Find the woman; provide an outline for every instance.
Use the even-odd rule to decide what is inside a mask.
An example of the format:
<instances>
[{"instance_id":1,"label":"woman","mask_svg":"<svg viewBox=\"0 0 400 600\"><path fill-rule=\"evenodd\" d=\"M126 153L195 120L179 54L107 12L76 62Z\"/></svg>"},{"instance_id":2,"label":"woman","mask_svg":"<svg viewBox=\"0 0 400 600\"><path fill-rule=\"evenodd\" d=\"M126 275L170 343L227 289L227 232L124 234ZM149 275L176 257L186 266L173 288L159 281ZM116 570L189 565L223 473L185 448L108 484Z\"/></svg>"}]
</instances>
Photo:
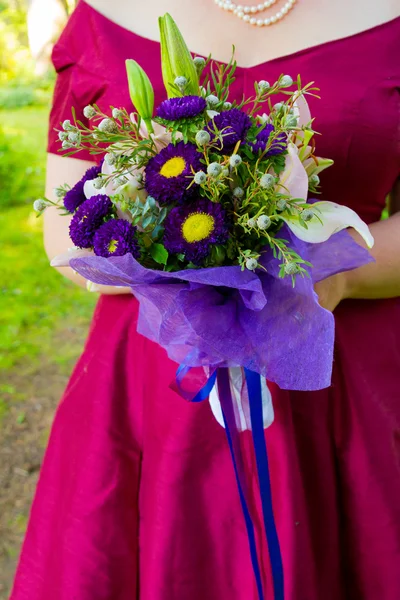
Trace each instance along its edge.
<instances>
[{"instance_id":1,"label":"woman","mask_svg":"<svg viewBox=\"0 0 400 600\"><path fill-rule=\"evenodd\" d=\"M90 165L88 154L66 159L56 155L58 147L52 128L69 116L71 105L81 114L84 106L95 101L102 107L130 105L124 70L124 58L136 58L153 79L157 103L163 99L156 17L168 10L177 21L192 51L227 62L234 43L239 66L232 94L237 98L252 89L254 79L274 81L281 73L301 74L304 82L313 80L320 86L322 99L310 101L318 137L318 153L335 159L335 166L322 175L323 198L350 205L370 224L376 243L373 252L376 263L322 282L317 290L322 305L336 311L337 341L332 387L316 393L273 390L276 419L266 434L270 455L274 509L284 562L285 596L288 600L398 600L400 596L400 485L399 468L400 374L400 244L398 215L380 222L386 195L395 188L399 161L400 20L394 2L305 0L271 27L254 27L208 0L189 3L184 0L133 2L126 0L91 0L88 4L81 1L54 50L54 64L59 74L51 117L47 194L62 181L74 183ZM87 344L57 412L11 600L217 600L249 600L257 598L243 519L224 431L213 418L208 404L189 405L168 388L176 369L163 350L136 333L137 301L130 295L118 295L118 289L103 288ZM66 218L49 211L45 224L45 245L50 258L65 250L69 243ZM271 578L265 568L266 598L272 598ZM257 533L265 566L268 562L259 527ZM87 283L71 271L66 275L83 286ZM392 213L398 200L392 194Z\"/></svg>"}]
</instances>

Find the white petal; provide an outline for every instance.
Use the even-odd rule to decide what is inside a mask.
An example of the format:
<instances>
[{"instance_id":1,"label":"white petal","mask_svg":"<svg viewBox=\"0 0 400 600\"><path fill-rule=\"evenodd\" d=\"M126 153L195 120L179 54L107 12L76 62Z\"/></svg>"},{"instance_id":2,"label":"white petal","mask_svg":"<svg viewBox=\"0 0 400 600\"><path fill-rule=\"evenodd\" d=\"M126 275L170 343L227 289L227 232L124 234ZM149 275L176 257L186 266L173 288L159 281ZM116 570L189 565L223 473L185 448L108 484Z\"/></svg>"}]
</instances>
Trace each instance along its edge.
<instances>
[{"instance_id":1,"label":"white petal","mask_svg":"<svg viewBox=\"0 0 400 600\"><path fill-rule=\"evenodd\" d=\"M138 197L141 202L144 203L148 195L142 183L139 182L136 177L130 177L126 183L120 186L116 190L116 194L119 194L123 196L125 200L133 199L134 200Z\"/></svg>"},{"instance_id":2,"label":"white petal","mask_svg":"<svg viewBox=\"0 0 400 600\"><path fill-rule=\"evenodd\" d=\"M87 199L91 198L93 196L101 194L106 194L106 187L103 187L99 189L96 189L93 184L93 180L89 180L84 183L84 189L83 187L84 194Z\"/></svg>"},{"instance_id":3,"label":"white petal","mask_svg":"<svg viewBox=\"0 0 400 600\"><path fill-rule=\"evenodd\" d=\"M270 116L265 113L261 114L263 115L258 115L256 118L260 124L270 123Z\"/></svg>"},{"instance_id":4,"label":"white petal","mask_svg":"<svg viewBox=\"0 0 400 600\"><path fill-rule=\"evenodd\" d=\"M233 367L229 369L232 397L233 401L236 405L237 412L240 422L236 424L240 432L249 429L248 424L250 411L247 393L247 388L243 389L243 370L239 367ZM265 378L261 378L263 414L264 429L270 426L274 419L274 414L271 394L266 382ZM209 400L211 409L215 418L220 425L224 428L224 423L221 406L216 385L210 393Z\"/></svg>"},{"instance_id":5,"label":"white petal","mask_svg":"<svg viewBox=\"0 0 400 600\"><path fill-rule=\"evenodd\" d=\"M351 209L345 206L326 201L322 201L309 206L318 209L318 214L322 223L314 215L313 219L307 222L307 229L301 225L297 217L282 217L295 235L301 240L312 243L318 243L326 241L334 234L346 228L351 227L355 229L362 237L370 249L374 243L374 239L366 223Z\"/></svg>"},{"instance_id":6,"label":"white petal","mask_svg":"<svg viewBox=\"0 0 400 600\"><path fill-rule=\"evenodd\" d=\"M294 114L298 120L298 127L309 125L312 119L311 113L307 102L303 94L298 94L293 104Z\"/></svg>"},{"instance_id":7,"label":"white petal","mask_svg":"<svg viewBox=\"0 0 400 600\"><path fill-rule=\"evenodd\" d=\"M298 148L292 143L288 143L288 153L285 159L285 170L280 174L278 188L281 187L278 191L285 193L294 198L300 198L306 201L308 190L308 177L303 165L298 156Z\"/></svg>"},{"instance_id":8,"label":"white petal","mask_svg":"<svg viewBox=\"0 0 400 600\"><path fill-rule=\"evenodd\" d=\"M66 252L58 255L53 258L49 264L53 267L68 267L71 259L78 258L82 258L94 255L93 251L86 249L72 248Z\"/></svg>"},{"instance_id":9,"label":"white petal","mask_svg":"<svg viewBox=\"0 0 400 600\"><path fill-rule=\"evenodd\" d=\"M171 141L171 134L167 131L165 127L153 121L152 122L154 133L150 134L155 144L157 151L159 151L168 145ZM145 138L149 138L149 133L145 123L142 119L139 130L140 135ZM182 137L179 131L175 138L179 139ZM133 119L132 114L130 119Z\"/></svg>"},{"instance_id":10,"label":"white petal","mask_svg":"<svg viewBox=\"0 0 400 600\"><path fill-rule=\"evenodd\" d=\"M210 109L206 111L209 118L212 119L221 113L217 112L219 111L212 110Z\"/></svg>"}]
</instances>

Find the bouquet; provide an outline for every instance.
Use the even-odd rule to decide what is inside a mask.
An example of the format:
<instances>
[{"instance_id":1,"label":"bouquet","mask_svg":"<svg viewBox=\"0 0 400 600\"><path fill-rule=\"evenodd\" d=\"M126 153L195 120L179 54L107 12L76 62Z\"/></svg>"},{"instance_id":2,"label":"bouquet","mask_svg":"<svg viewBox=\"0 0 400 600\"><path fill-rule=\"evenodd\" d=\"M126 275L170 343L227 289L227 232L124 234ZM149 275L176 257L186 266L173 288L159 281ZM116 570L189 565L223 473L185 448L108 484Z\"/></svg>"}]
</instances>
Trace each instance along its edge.
<instances>
[{"instance_id":1,"label":"bouquet","mask_svg":"<svg viewBox=\"0 0 400 600\"><path fill-rule=\"evenodd\" d=\"M274 419L266 378L287 389L316 390L330 385L334 337L333 315L320 307L313 289L314 283L341 271L352 269L372 260L368 252L356 244L344 229L354 227L370 247L374 241L365 223L349 208L319 199L319 173L333 163L315 154L313 121L305 97L318 93L312 82L303 85L300 77L280 76L276 82L255 81L253 95L236 102L229 97L237 66L233 57L226 66L201 57L192 58L174 21L168 14L160 19L162 70L167 99L155 108L152 84L140 65L131 59L126 62L129 90L136 113L117 106L108 115L95 105L85 107L84 114L93 126L87 127L73 115L73 120L65 120L59 132L61 148L68 156L82 149L102 158L99 166L91 167L73 187L62 185L56 190L58 208L71 216L70 236L74 247L51 262L55 266L70 266L93 283L129 286L140 303L138 331L163 346L179 366L174 387L184 397L196 401L210 397L215 416L226 426L248 532L259 598L264 598L239 442L240 431L251 428L259 476L261 497L276 598L283 598L283 576L270 495L264 429ZM53 203L45 198L34 203L39 213Z\"/></svg>"}]
</instances>

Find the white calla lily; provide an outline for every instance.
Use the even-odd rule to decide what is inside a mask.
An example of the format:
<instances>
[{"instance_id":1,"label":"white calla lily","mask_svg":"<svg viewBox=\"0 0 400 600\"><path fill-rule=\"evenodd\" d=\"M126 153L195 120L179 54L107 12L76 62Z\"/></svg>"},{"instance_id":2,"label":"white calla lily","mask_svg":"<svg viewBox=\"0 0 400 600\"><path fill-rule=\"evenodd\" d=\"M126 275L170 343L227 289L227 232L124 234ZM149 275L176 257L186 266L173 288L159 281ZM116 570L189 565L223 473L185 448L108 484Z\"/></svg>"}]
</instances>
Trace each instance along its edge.
<instances>
[{"instance_id":1,"label":"white calla lily","mask_svg":"<svg viewBox=\"0 0 400 600\"><path fill-rule=\"evenodd\" d=\"M165 127L157 123L152 121L154 133L149 133L146 124L142 120L138 131L142 136L146 138L152 138L155 144L156 148L158 152L165 147L171 142L171 134L167 131Z\"/></svg>"},{"instance_id":2,"label":"white calla lily","mask_svg":"<svg viewBox=\"0 0 400 600\"><path fill-rule=\"evenodd\" d=\"M334 234L344 229L351 227L355 229L361 236L370 249L374 243L374 239L366 223L350 208L333 202L326 201L322 201L308 206L317 213L306 223L306 227L301 223L298 215L282 215L281 217L296 236L303 241L311 243L320 243L326 241Z\"/></svg>"},{"instance_id":3,"label":"white calla lily","mask_svg":"<svg viewBox=\"0 0 400 600\"><path fill-rule=\"evenodd\" d=\"M140 123L139 130L140 135L144 138L151 138L155 145L157 152L158 152L165 147L170 144L172 139L171 134L165 127L154 121L151 122L153 130L153 132L149 133L146 123L142 120ZM133 112L130 116L132 122L136 123L135 116ZM176 139L181 139L182 135L179 131L176 134Z\"/></svg>"},{"instance_id":4,"label":"white calla lily","mask_svg":"<svg viewBox=\"0 0 400 600\"><path fill-rule=\"evenodd\" d=\"M312 119L311 113L307 102L303 94L299 93L296 97L293 104L293 111L294 115L297 119L298 123L298 127L308 126L311 123Z\"/></svg>"},{"instance_id":5,"label":"white calla lily","mask_svg":"<svg viewBox=\"0 0 400 600\"><path fill-rule=\"evenodd\" d=\"M84 187L83 189L86 199L90 199L93 196L101 194L107 194L106 190L106 186L102 187L103 188L98 189L94 187L93 182L95 180L89 180L84 183Z\"/></svg>"},{"instance_id":6,"label":"white calla lily","mask_svg":"<svg viewBox=\"0 0 400 600\"><path fill-rule=\"evenodd\" d=\"M89 180L85 182L83 190L84 194L87 199L91 198L93 196L102 194L106 195L110 195L116 192L114 188L111 180L107 185L106 185L99 189L95 188L93 184L93 180ZM103 175L107 175L107 176L111 175L114 171L113 167L109 165L104 160L101 171Z\"/></svg>"},{"instance_id":7,"label":"white calla lily","mask_svg":"<svg viewBox=\"0 0 400 600\"><path fill-rule=\"evenodd\" d=\"M294 198L300 198L305 201L307 199L308 187L308 175L298 155L298 148L292 143L288 143L288 153L285 160L285 168L279 178L278 189L281 193L285 193Z\"/></svg>"},{"instance_id":8,"label":"white calla lily","mask_svg":"<svg viewBox=\"0 0 400 600\"><path fill-rule=\"evenodd\" d=\"M373 246L374 240L368 227L356 213L348 207L327 201L321 201L308 206L317 212L306 224L302 223L298 215L281 214L281 217L298 239L311 243L318 243L327 241L333 234L352 226L362 237L369 248ZM289 142L284 171L280 174L278 187L293 198L300 198L306 201L308 193L308 172L299 157L299 151L295 144ZM331 165L329 160L320 159L321 163L319 171L312 171L316 173Z\"/></svg>"},{"instance_id":9,"label":"white calla lily","mask_svg":"<svg viewBox=\"0 0 400 600\"><path fill-rule=\"evenodd\" d=\"M91 256L95 256L93 250L76 248L71 248L67 250L67 251L56 256L51 260L50 265L53 267L68 267L71 259L76 258L83 258Z\"/></svg>"},{"instance_id":10,"label":"white calla lily","mask_svg":"<svg viewBox=\"0 0 400 600\"><path fill-rule=\"evenodd\" d=\"M138 170L133 169L130 171L125 173L126 182L119 185L111 178L106 185L99 189L95 188L93 184L93 180L86 181L84 185L84 193L87 199L95 195L104 194L108 196L118 195L122 196L125 200L134 200L138 197L141 203L145 202L148 194L139 180L138 175L142 173ZM115 168L104 160L102 167L102 174L108 176L113 175ZM119 218L122 218L131 222L132 219L129 213L120 210L119 204L117 202L117 214Z\"/></svg>"}]
</instances>

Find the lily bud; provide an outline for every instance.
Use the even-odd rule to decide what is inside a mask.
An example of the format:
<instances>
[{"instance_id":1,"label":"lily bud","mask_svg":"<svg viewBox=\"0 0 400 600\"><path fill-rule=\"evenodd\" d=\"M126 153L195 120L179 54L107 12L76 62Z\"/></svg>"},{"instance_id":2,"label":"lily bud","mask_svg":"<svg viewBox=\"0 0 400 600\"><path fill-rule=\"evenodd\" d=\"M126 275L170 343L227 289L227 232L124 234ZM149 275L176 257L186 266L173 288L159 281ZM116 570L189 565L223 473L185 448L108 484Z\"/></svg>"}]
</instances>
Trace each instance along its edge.
<instances>
[{"instance_id":1,"label":"lily bud","mask_svg":"<svg viewBox=\"0 0 400 600\"><path fill-rule=\"evenodd\" d=\"M126 68L130 95L132 102L138 113L145 123L149 132L153 134L153 129L151 121L154 108L154 91L150 80L145 72L136 61L129 59L126 62Z\"/></svg>"},{"instance_id":2,"label":"lily bud","mask_svg":"<svg viewBox=\"0 0 400 600\"><path fill-rule=\"evenodd\" d=\"M198 75L194 62L183 38L176 24L170 15L167 12L164 16L159 18L160 37L161 45L161 58L163 81L169 98L178 96L179 93L174 84L177 77L185 77L187 81L184 91L186 95L200 95Z\"/></svg>"}]
</instances>

